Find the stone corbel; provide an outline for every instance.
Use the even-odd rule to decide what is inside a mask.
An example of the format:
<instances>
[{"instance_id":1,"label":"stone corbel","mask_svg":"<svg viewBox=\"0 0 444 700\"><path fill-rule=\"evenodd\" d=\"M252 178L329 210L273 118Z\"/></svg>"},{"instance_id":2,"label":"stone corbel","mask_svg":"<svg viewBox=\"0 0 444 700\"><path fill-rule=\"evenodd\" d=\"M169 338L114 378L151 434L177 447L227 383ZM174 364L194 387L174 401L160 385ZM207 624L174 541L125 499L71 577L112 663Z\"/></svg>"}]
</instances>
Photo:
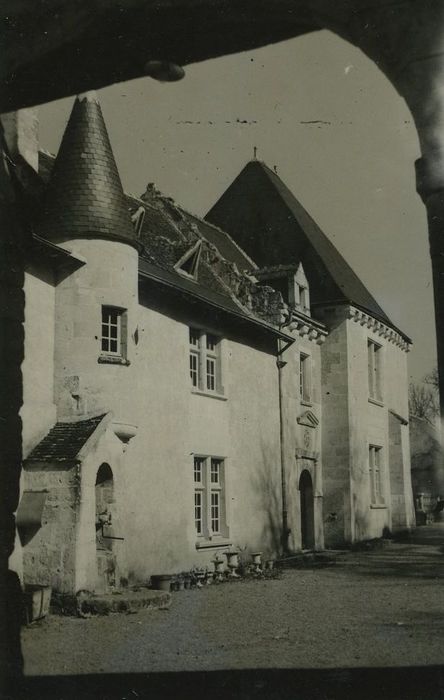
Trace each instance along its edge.
<instances>
[{"instance_id":1,"label":"stone corbel","mask_svg":"<svg viewBox=\"0 0 444 700\"><path fill-rule=\"evenodd\" d=\"M127 446L130 440L137 434L138 426L132 424L116 421L111 422L111 427L116 436L120 439L123 444L123 451L126 451Z\"/></svg>"},{"instance_id":2,"label":"stone corbel","mask_svg":"<svg viewBox=\"0 0 444 700\"><path fill-rule=\"evenodd\" d=\"M347 318L352 319L356 319L359 314L358 310L357 309L353 307L349 307L347 311Z\"/></svg>"}]
</instances>

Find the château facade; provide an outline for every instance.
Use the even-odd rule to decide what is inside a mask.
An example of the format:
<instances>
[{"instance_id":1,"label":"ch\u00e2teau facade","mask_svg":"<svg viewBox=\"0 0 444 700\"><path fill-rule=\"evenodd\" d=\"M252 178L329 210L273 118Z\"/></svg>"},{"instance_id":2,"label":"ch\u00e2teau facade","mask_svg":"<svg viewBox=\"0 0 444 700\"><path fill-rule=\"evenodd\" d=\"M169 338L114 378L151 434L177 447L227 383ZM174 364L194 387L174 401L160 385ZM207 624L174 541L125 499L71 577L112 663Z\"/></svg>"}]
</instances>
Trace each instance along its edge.
<instances>
[{"instance_id":1,"label":"ch\u00e2teau facade","mask_svg":"<svg viewBox=\"0 0 444 700\"><path fill-rule=\"evenodd\" d=\"M27 179L32 219L25 284L25 323L22 409L24 458L14 563L27 583L50 584L61 593L114 590L131 582L146 582L152 574L171 573L209 564L216 554L233 547L270 555L340 546L414 526L410 473L406 361L410 340L397 329L321 230L275 173L257 160L248 164L204 219L192 215L150 186L140 198L124 194L97 97L89 92L76 99L57 158L39 150L31 111L20 113L8 130L12 153L19 150L35 173Z\"/></svg>"}]
</instances>

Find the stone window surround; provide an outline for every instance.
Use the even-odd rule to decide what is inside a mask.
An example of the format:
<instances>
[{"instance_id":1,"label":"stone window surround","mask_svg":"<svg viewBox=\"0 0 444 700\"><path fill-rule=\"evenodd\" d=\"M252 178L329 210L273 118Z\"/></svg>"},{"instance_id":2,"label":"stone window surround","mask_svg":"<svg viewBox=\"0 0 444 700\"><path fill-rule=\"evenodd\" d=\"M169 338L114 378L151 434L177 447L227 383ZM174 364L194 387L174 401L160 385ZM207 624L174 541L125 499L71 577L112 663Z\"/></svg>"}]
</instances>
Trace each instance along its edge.
<instances>
[{"instance_id":1,"label":"stone window surround","mask_svg":"<svg viewBox=\"0 0 444 700\"><path fill-rule=\"evenodd\" d=\"M118 341L117 352L113 352L108 350L101 350L98 359L98 364L109 364L129 366L130 362L127 357L128 335L128 316L127 309L110 304L103 304L101 307L101 325L100 340L101 346L104 337L103 332L103 326L104 314L107 310L117 313L118 321Z\"/></svg>"},{"instance_id":2,"label":"stone window surround","mask_svg":"<svg viewBox=\"0 0 444 700\"><path fill-rule=\"evenodd\" d=\"M385 473L383 451L383 447L380 445L369 443L368 448L368 465L370 485L370 509L386 509L387 505L384 493L384 477ZM378 473L379 494L376 493L376 485L375 472ZM378 455L378 460L376 463L375 456Z\"/></svg>"},{"instance_id":3,"label":"stone window surround","mask_svg":"<svg viewBox=\"0 0 444 700\"><path fill-rule=\"evenodd\" d=\"M189 348L190 368L190 374L192 357L196 358L196 363L195 368L197 385L194 385L191 377L191 393L196 395L208 397L224 401L227 400L222 382L223 368L223 339L220 334L206 328L200 328L191 324L188 328L190 336ZM215 368L215 388L211 389L207 388L208 381L207 366L207 359L214 362ZM212 336L216 341L216 347L212 350L207 349L207 336ZM191 344L191 334L193 331L199 336L198 345Z\"/></svg>"},{"instance_id":4,"label":"stone window surround","mask_svg":"<svg viewBox=\"0 0 444 700\"><path fill-rule=\"evenodd\" d=\"M380 406L384 406L383 399L383 346L376 342L371 338L367 338L368 377L368 399L370 402Z\"/></svg>"},{"instance_id":5,"label":"stone window surround","mask_svg":"<svg viewBox=\"0 0 444 700\"><path fill-rule=\"evenodd\" d=\"M229 546L231 544L229 540L229 529L227 523L226 471L226 458L212 455L199 454L195 453L193 456L193 478L194 494L198 493L201 494L202 519L202 534L196 532L197 540L195 544L196 549L205 549ZM219 532L214 533L211 529L212 516L211 505L211 495L213 491L219 493L220 523ZM220 474L220 478L217 484L211 481L212 465L216 461L221 465ZM196 482L196 461L200 462L202 470L202 479Z\"/></svg>"},{"instance_id":6,"label":"stone window surround","mask_svg":"<svg viewBox=\"0 0 444 700\"><path fill-rule=\"evenodd\" d=\"M312 357L308 354L304 352L299 352L299 379L300 401L301 404L307 406L312 406Z\"/></svg>"}]
</instances>

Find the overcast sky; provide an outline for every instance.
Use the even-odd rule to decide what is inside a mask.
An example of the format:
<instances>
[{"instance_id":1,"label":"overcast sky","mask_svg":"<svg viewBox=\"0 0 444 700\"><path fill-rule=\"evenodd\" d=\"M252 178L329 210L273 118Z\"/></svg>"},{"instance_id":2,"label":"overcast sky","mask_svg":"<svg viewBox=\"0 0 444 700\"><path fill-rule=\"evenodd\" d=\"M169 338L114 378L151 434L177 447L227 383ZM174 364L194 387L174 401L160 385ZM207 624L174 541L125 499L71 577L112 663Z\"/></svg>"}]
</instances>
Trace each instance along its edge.
<instances>
[{"instance_id":1,"label":"overcast sky","mask_svg":"<svg viewBox=\"0 0 444 700\"><path fill-rule=\"evenodd\" d=\"M322 228L377 299L393 322L413 339L414 345L409 357L410 374L418 380L436 364L432 287L425 210L415 190L414 161L419 155L418 141L409 111L379 70L361 52L327 32L320 32L266 48L187 67L185 80L172 84L159 84L148 78L101 89L99 96L125 191L140 195L150 181L155 183L160 190L194 213L205 214L258 148L258 158L277 169L280 176ZM40 107L41 147L56 153L73 103L70 98Z\"/></svg>"}]
</instances>

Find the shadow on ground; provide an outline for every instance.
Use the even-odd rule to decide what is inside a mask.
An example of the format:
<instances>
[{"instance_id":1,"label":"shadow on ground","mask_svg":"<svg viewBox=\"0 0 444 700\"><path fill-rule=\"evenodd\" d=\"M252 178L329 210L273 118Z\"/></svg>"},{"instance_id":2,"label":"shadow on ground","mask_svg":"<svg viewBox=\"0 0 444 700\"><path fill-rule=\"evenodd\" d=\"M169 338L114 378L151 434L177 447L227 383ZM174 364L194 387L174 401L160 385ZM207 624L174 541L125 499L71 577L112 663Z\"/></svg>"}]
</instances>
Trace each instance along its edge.
<instances>
[{"instance_id":1,"label":"shadow on ground","mask_svg":"<svg viewBox=\"0 0 444 700\"><path fill-rule=\"evenodd\" d=\"M444 696L444 668L435 666L419 667L402 668L364 668L323 670L289 669L226 671L182 673L129 674L38 677L27 677L20 686L12 687L9 697L19 700L38 699L53 700L127 700L163 698L167 700L179 698L210 698L214 700L240 699L245 700L279 700L286 698L293 700L359 700L395 700L441 700Z\"/></svg>"},{"instance_id":2,"label":"shadow on ground","mask_svg":"<svg viewBox=\"0 0 444 700\"><path fill-rule=\"evenodd\" d=\"M354 575L378 577L396 578L427 579L431 580L444 579L444 547L423 546L415 544L416 545L394 545L384 550L364 553L355 553L338 558L336 566L345 568Z\"/></svg>"}]
</instances>

